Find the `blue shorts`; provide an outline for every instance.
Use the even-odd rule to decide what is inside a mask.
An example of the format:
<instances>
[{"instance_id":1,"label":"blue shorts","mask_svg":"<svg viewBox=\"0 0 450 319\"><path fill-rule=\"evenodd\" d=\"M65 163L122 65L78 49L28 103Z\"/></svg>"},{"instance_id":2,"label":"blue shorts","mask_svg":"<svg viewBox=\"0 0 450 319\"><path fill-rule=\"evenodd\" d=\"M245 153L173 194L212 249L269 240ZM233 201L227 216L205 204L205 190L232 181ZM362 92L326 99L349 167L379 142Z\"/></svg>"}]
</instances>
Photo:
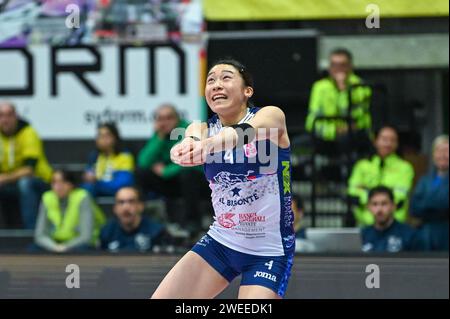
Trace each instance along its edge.
<instances>
[{"instance_id":1,"label":"blue shorts","mask_svg":"<svg viewBox=\"0 0 450 319\"><path fill-rule=\"evenodd\" d=\"M259 256L242 253L231 249L221 244L208 235L204 235L191 250L199 255L229 282L233 281L236 276L242 275L241 285L256 285L268 288L277 293L280 297L284 297L293 264L293 254L286 256L279 256L273 257Z\"/></svg>"}]
</instances>

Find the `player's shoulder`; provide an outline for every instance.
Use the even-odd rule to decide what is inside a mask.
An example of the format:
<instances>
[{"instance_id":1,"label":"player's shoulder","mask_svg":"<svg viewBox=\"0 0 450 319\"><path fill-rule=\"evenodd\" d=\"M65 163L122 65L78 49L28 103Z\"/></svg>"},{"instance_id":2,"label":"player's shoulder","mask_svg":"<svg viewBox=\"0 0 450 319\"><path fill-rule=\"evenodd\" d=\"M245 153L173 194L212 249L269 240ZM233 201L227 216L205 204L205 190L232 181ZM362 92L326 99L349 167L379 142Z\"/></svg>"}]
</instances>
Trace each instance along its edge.
<instances>
[{"instance_id":1,"label":"player's shoulder","mask_svg":"<svg viewBox=\"0 0 450 319\"><path fill-rule=\"evenodd\" d=\"M262 112L268 114L268 115L279 116L285 116L285 114L281 107L273 105L266 105L268 106L260 107L254 107L254 109L252 109L251 107L250 112L253 112L255 114L258 112Z\"/></svg>"},{"instance_id":2,"label":"player's shoulder","mask_svg":"<svg viewBox=\"0 0 450 319\"><path fill-rule=\"evenodd\" d=\"M266 106L263 108L271 111L274 112L283 113L284 115L284 112L280 106L270 105Z\"/></svg>"}]
</instances>

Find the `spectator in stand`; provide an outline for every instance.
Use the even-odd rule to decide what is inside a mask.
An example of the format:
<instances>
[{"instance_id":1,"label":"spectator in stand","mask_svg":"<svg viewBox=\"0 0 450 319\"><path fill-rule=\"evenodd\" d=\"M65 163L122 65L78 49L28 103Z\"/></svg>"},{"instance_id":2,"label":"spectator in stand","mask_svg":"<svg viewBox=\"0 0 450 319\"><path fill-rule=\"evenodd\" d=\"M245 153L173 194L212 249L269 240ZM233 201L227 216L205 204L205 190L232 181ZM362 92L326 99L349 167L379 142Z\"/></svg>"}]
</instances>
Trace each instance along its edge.
<instances>
[{"instance_id":1,"label":"spectator in stand","mask_svg":"<svg viewBox=\"0 0 450 319\"><path fill-rule=\"evenodd\" d=\"M42 142L34 128L27 122L19 117L17 113L14 105L8 102L0 102L0 201L7 228L16 228L23 227L27 229L34 229L39 208L39 202L42 195L49 187L48 184L51 178L52 170L46 158ZM18 199L20 210L20 214L17 207L12 207L11 203L17 202Z\"/></svg>"},{"instance_id":2,"label":"spectator in stand","mask_svg":"<svg viewBox=\"0 0 450 319\"><path fill-rule=\"evenodd\" d=\"M410 212L412 216L420 219L422 223L419 231L425 243L427 250L445 251L449 251L449 140L448 135L443 135L436 138L433 144L433 158L434 166L431 171L420 179L412 195Z\"/></svg>"},{"instance_id":3,"label":"spectator in stand","mask_svg":"<svg viewBox=\"0 0 450 319\"><path fill-rule=\"evenodd\" d=\"M401 158L396 154L398 143L398 133L392 126L385 126L378 131L374 145L377 151L376 154L366 159L359 160L354 166L349 181L348 193L355 205L354 214L355 219L358 226L368 226L373 224L375 220L373 215L367 208L369 190L378 186L386 186L393 190L395 202L397 209L394 214L394 218L400 222L405 222L408 216L408 198L412 185L414 177L414 171L412 165Z\"/></svg>"},{"instance_id":4,"label":"spectator in stand","mask_svg":"<svg viewBox=\"0 0 450 319\"><path fill-rule=\"evenodd\" d=\"M304 207L302 199L298 195L292 194L292 201L291 205L294 216L294 229L296 236L296 245L295 252L314 252L316 249L314 243L309 240L306 235L306 228L302 223L304 216Z\"/></svg>"},{"instance_id":5,"label":"spectator in stand","mask_svg":"<svg viewBox=\"0 0 450 319\"><path fill-rule=\"evenodd\" d=\"M63 170L57 170L53 174L51 189L43 195L35 233L35 245L34 250L44 250L52 252L61 253L75 251L83 251L95 248L98 244L100 230L106 220L103 213L93 200L87 191L77 188L74 174Z\"/></svg>"},{"instance_id":6,"label":"spectator in stand","mask_svg":"<svg viewBox=\"0 0 450 319\"><path fill-rule=\"evenodd\" d=\"M89 191L94 197L103 196L113 196L120 188L133 185L134 181L133 170L134 172L134 159L133 155L122 147L122 143L118 129L114 123L104 123L99 126L96 141L97 150L91 153L88 162L87 168L83 177L84 183L83 188Z\"/></svg>"},{"instance_id":7,"label":"spectator in stand","mask_svg":"<svg viewBox=\"0 0 450 319\"><path fill-rule=\"evenodd\" d=\"M374 217L375 222L374 225L365 228L361 230L363 248L361 249L365 252L386 252L415 251L423 249L423 245L417 233L413 228L406 224L401 223L395 220L394 215L395 210L394 195L391 189L383 186L379 186L374 188L369 192L368 209Z\"/></svg>"},{"instance_id":8,"label":"spectator in stand","mask_svg":"<svg viewBox=\"0 0 450 319\"><path fill-rule=\"evenodd\" d=\"M162 224L153 221L147 217L142 215L144 210L144 205L139 191L133 187L126 187L121 189L116 193L114 211L116 218L109 221L104 227L101 232L101 245L102 249L112 252L126 251L145 252L151 251L155 244L160 245L166 233L165 228Z\"/></svg>"},{"instance_id":9,"label":"spectator in stand","mask_svg":"<svg viewBox=\"0 0 450 319\"><path fill-rule=\"evenodd\" d=\"M305 233L305 229L302 224L302 222L304 215L304 208L302 199L297 195L292 195L292 200L291 205L294 217L294 230L296 234L296 238L300 238L304 239L306 238Z\"/></svg>"},{"instance_id":10,"label":"spectator in stand","mask_svg":"<svg viewBox=\"0 0 450 319\"><path fill-rule=\"evenodd\" d=\"M329 76L314 83L311 94L309 106L309 111L306 121L306 130L313 134L313 124L316 119L315 134L318 139L317 146L322 150L336 152L336 145L340 150L351 151L356 151L360 154L365 154L370 151L371 141L371 119L370 110L371 88L362 85L364 81L353 72L353 58L351 53L347 49L339 48L332 51L329 57ZM342 119L335 119L321 120L316 118L323 116L330 117L347 117L351 106L352 127L352 137L350 145L348 123ZM349 95L351 91L351 97L352 105L349 105Z\"/></svg>"},{"instance_id":11,"label":"spectator in stand","mask_svg":"<svg viewBox=\"0 0 450 319\"><path fill-rule=\"evenodd\" d=\"M169 216L169 221L177 226L181 226L195 237L201 230L202 216L209 213L201 211L199 203L202 198L208 199L211 193L208 184L203 175L201 166L186 168L173 163L170 158L170 150L179 140L171 139L170 135L173 130L177 128L186 129L189 123L181 118L176 109L173 105L163 104L156 110L154 118L155 132L145 146L140 152L138 156L138 169L136 173L136 179L140 189L145 194L152 192L163 196L170 199L178 198L182 198L184 203L183 207L171 207L172 200L168 202L167 209Z\"/></svg>"}]
</instances>

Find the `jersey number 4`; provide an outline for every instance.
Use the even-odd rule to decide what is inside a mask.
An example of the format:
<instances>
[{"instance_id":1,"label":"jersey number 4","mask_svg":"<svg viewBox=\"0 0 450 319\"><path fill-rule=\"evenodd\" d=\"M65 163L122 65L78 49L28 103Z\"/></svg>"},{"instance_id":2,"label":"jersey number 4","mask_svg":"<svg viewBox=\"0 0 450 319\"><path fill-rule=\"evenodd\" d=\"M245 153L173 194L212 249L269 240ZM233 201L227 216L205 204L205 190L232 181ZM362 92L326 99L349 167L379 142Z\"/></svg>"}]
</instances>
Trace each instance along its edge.
<instances>
[{"instance_id":1,"label":"jersey number 4","mask_svg":"<svg viewBox=\"0 0 450 319\"><path fill-rule=\"evenodd\" d=\"M234 164L234 161L233 150L227 150L224 155L224 159L226 163L227 162L231 164Z\"/></svg>"}]
</instances>

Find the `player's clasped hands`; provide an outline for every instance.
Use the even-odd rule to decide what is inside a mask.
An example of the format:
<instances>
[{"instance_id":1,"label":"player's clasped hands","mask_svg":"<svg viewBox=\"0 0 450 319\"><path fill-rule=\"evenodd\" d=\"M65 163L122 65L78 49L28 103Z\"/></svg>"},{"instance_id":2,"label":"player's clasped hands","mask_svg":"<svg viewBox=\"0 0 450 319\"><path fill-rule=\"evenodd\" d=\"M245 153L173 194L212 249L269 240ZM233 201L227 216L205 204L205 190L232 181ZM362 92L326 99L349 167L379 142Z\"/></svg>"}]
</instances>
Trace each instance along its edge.
<instances>
[{"instance_id":1,"label":"player's clasped hands","mask_svg":"<svg viewBox=\"0 0 450 319\"><path fill-rule=\"evenodd\" d=\"M206 159L206 149L202 141L196 141L192 139L188 138L176 145L172 148L170 153L172 161L177 164L185 167L189 167L201 165L205 163Z\"/></svg>"}]
</instances>

